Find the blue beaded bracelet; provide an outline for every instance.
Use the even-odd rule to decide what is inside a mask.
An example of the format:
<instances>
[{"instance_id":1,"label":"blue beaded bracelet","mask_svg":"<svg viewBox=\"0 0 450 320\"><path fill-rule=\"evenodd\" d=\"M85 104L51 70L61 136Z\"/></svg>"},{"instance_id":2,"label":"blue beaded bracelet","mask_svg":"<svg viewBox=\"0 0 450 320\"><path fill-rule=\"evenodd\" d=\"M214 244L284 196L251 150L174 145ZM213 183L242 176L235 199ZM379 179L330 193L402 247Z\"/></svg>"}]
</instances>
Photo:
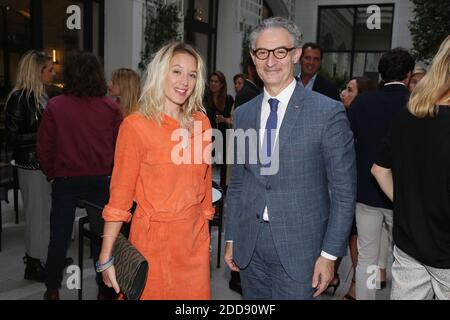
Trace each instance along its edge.
<instances>
[{"instance_id":1,"label":"blue beaded bracelet","mask_svg":"<svg viewBox=\"0 0 450 320\"><path fill-rule=\"evenodd\" d=\"M111 257L109 260L102 264L98 263L100 262L98 260L95 265L96 267L96 272L98 272L100 273L104 271L110 267L114 264L114 257Z\"/></svg>"}]
</instances>

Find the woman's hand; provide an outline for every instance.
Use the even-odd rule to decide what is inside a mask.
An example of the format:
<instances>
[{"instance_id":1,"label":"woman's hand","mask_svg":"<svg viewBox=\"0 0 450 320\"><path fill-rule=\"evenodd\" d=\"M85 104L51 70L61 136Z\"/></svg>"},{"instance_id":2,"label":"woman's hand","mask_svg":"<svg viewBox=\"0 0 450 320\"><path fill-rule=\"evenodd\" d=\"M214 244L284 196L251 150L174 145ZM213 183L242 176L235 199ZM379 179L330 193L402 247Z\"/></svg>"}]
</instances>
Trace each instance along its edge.
<instances>
[{"instance_id":1,"label":"woman's hand","mask_svg":"<svg viewBox=\"0 0 450 320\"><path fill-rule=\"evenodd\" d=\"M217 115L216 118L217 123L224 123L226 122L226 118L222 115Z\"/></svg>"},{"instance_id":2,"label":"woman's hand","mask_svg":"<svg viewBox=\"0 0 450 320\"><path fill-rule=\"evenodd\" d=\"M114 265L102 272L103 283L104 282L106 286L114 288L114 289L117 294L120 292L120 288L117 282L115 269L114 266Z\"/></svg>"},{"instance_id":3,"label":"woman's hand","mask_svg":"<svg viewBox=\"0 0 450 320\"><path fill-rule=\"evenodd\" d=\"M232 119L231 117L227 118L222 115L217 115L216 118L216 122L219 123L224 123L228 125L228 126L232 126Z\"/></svg>"}]
</instances>

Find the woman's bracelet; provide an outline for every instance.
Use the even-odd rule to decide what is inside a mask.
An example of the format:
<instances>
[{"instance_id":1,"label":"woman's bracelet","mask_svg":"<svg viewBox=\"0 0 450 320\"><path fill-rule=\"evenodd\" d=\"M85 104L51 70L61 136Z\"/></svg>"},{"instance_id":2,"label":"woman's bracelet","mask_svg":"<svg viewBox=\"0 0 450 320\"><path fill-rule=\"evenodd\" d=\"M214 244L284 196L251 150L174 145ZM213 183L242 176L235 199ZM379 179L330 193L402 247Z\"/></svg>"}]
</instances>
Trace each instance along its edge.
<instances>
[{"instance_id":1,"label":"woman's bracelet","mask_svg":"<svg viewBox=\"0 0 450 320\"><path fill-rule=\"evenodd\" d=\"M109 235L102 235L101 238L102 238L106 237L117 238L117 236Z\"/></svg>"},{"instance_id":2,"label":"woman's bracelet","mask_svg":"<svg viewBox=\"0 0 450 320\"><path fill-rule=\"evenodd\" d=\"M114 262L114 257L111 257L109 260L102 264L101 265L99 261L97 261L95 265L96 267L96 272L98 272L100 273L106 270L112 266L113 266Z\"/></svg>"}]
</instances>

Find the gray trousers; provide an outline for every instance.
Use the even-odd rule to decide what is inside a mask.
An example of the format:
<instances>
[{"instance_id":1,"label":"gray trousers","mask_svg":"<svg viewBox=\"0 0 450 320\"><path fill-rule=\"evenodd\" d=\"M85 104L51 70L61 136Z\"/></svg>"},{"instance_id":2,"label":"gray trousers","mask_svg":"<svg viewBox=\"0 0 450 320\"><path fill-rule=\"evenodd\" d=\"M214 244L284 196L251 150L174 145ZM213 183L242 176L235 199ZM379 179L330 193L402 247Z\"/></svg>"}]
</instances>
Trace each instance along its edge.
<instances>
[{"instance_id":1,"label":"gray trousers","mask_svg":"<svg viewBox=\"0 0 450 320\"><path fill-rule=\"evenodd\" d=\"M22 197L25 220L25 251L30 257L38 259L45 263L47 256L50 228L51 194L51 184L47 181L45 176L41 170L30 170L18 168L18 173L19 185Z\"/></svg>"},{"instance_id":2,"label":"gray trousers","mask_svg":"<svg viewBox=\"0 0 450 320\"><path fill-rule=\"evenodd\" d=\"M356 285L355 289L357 300L376 300L377 281L379 278L379 268L386 268L387 253L392 246L392 236L393 214L392 210L381 208L373 207L360 203L356 203L356 218L358 233L358 260L355 279Z\"/></svg>"},{"instance_id":3,"label":"gray trousers","mask_svg":"<svg viewBox=\"0 0 450 320\"><path fill-rule=\"evenodd\" d=\"M450 269L439 269L422 264L395 246L394 249L394 262L392 268L392 283L391 300L430 300L434 298L440 300L450 300Z\"/></svg>"}]
</instances>

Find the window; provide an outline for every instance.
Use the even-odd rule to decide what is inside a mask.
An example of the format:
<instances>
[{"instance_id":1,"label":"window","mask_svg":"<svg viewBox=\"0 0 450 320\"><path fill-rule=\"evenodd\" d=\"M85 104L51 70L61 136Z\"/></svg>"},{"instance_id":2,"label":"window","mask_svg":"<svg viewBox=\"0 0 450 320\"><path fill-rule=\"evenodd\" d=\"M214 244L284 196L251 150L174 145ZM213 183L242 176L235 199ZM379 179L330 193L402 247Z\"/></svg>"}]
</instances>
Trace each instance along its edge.
<instances>
[{"instance_id":1,"label":"window","mask_svg":"<svg viewBox=\"0 0 450 320\"><path fill-rule=\"evenodd\" d=\"M237 31L241 32L245 31L246 27L254 27L258 25L261 21L262 14L263 8L263 0L239 0L239 4L236 8L237 26Z\"/></svg>"},{"instance_id":2,"label":"window","mask_svg":"<svg viewBox=\"0 0 450 320\"><path fill-rule=\"evenodd\" d=\"M5 98L15 83L17 65L22 54L31 48L31 25L30 0L0 0L0 112Z\"/></svg>"},{"instance_id":3,"label":"window","mask_svg":"<svg viewBox=\"0 0 450 320\"><path fill-rule=\"evenodd\" d=\"M66 52L75 49L82 49L94 52L101 57L103 56L104 30L104 0L32 0L0 0L0 103L15 83L18 62L23 54L31 48L43 50L56 59L55 69L57 73L56 82L61 82L62 66ZM79 30L69 30L66 25L68 15L66 11L69 5L78 5L81 11L81 25Z\"/></svg>"},{"instance_id":4,"label":"window","mask_svg":"<svg viewBox=\"0 0 450 320\"><path fill-rule=\"evenodd\" d=\"M360 6L329 6L319 7L318 42L324 49L324 55L322 63L322 71L339 84L354 76L365 75L378 83L378 62L383 52L389 50L391 46L394 5L377 5L380 9L381 29L369 29L367 26L367 20L372 14L371 12L367 13L368 6L358 5Z\"/></svg>"},{"instance_id":5,"label":"window","mask_svg":"<svg viewBox=\"0 0 450 320\"><path fill-rule=\"evenodd\" d=\"M204 60L208 73L215 70L216 44L217 39L216 35L217 31L218 4L218 0L185 0L184 7L184 41L192 45L197 49Z\"/></svg>"}]
</instances>

